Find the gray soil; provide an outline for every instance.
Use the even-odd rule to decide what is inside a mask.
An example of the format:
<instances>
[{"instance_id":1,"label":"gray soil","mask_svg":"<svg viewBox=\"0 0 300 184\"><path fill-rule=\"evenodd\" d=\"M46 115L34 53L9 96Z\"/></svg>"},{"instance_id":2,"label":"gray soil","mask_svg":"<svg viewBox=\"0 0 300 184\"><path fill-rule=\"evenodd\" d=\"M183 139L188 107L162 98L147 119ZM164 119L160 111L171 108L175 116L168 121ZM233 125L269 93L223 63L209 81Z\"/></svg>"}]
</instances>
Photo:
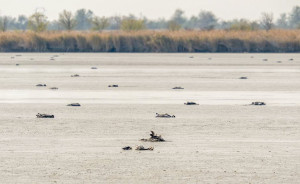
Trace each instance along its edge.
<instances>
[{"instance_id":1,"label":"gray soil","mask_svg":"<svg viewBox=\"0 0 300 184\"><path fill-rule=\"evenodd\" d=\"M54 61L49 60L54 54L33 54L27 53L13 59L14 53L1 53L0 58L0 183L65 183L71 184L96 183L245 183L296 184L300 179L300 54L191 54L169 54L58 54ZM140 139L149 137L150 129L162 136L167 142L141 142ZM36 119L36 113L56 115L54 119ZM155 118L155 113L175 114L176 118ZM155 147L153 151L134 151L136 145L147 147ZM60 90L35 87L39 83L55 86ZM253 101L264 101L267 106L250 106ZM82 104L80 108L71 108L65 105L74 102ZM195 101L200 105L190 107L183 104L188 101ZM133 150L125 151L121 149L125 146L132 146ZM107 88L111 84L118 84L119 88ZM182 86L184 90L172 90L176 86ZM78 72L79 78L69 77ZM248 80L239 80L243 76L247 76ZM90 70L93 65L98 70Z\"/></svg>"}]
</instances>

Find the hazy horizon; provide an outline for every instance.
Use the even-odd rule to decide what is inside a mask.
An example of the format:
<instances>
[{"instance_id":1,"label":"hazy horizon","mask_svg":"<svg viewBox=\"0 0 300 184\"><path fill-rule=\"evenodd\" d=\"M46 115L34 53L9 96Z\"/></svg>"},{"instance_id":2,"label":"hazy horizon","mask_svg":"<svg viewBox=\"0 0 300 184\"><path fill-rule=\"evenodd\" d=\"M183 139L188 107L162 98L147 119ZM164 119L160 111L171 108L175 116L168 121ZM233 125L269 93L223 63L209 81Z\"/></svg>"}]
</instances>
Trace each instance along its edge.
<instances>
[{"instance_id":1,"label":"hazy horizon","mask_svg":"<svg viewBox=\"0 0 300 184\"><path fill-rule=\"evenodd\" d=\"M245 18L252 20L256 20L260 18L262 12L270 12L274 13L274 17L278 18L280 14L290 12L294 6L300 5L300 0L253 0L249 1L233 0L203 0L199 1L193 0L146 0L112 0L108 1L100 0L53 0L52 1L46 0L24 0L20 2L20 0L0 0L1 5L0 10L0 15L16 16L23 14L28 16L34 12L38 8L44 8L49 20L57 19L60 12L65 9L74 12L79 9L83 8L92 10L96 15L103 16L124 15L133 14L137 16L145 16L150 19L169 18L173 14L176 9L182 9L187 17L198 14L202 10L212 11L217 17L224 20Z\"/></svg>"}]
</instances>

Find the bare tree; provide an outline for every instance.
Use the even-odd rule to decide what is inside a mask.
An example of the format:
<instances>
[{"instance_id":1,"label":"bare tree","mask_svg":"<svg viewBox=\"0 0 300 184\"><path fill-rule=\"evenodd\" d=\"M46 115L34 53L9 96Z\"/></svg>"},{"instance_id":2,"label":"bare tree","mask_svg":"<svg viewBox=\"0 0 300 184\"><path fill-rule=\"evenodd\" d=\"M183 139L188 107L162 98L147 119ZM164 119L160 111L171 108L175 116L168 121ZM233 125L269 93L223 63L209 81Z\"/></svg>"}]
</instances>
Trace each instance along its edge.
<instances>
[{"instance_id":1,"label":"bare tree","mask_svg":"<svg viewBox=\"0 0 300 184\"><path fill-rule=\"evenodd\" d=\"M262 25L264 29L268 31L272 29L274 25L273 22L273 14L271 13L262 13L261 24Z\"/></svg>"},{"instance_id":2,"label":"bare tree","mask_svg":"<svg viewBox=\"0 0 300 184\"><path fill-rule=\"evenodd\" d=\"M93 18L92 21L93 26L92 29L96 31L100 31L100 32L106 28L110 25L109 20L108 18L104 17L99 17L97 16Z\"/></svg>"},{"instance_id":3,"label":"bare tree","mask_svg":"<svg viewBox=\"0 0 300 184\"><path fill-rule=\"evenodd\" d=\"M59 22L66 30L71 31L76 25L76 21L73 15L71 14L73 13L65 10L63 12L59 14Z\"/></svg>"},{"instance_id":4,"label":"bare tree","mask_svg":"<svg viewBox=\"0 0 300 184\"><path fill-rule=\"evenodd\" d=\"M46 30L47 28L48 23L47 18L44 14L40 12L37 12L35 13L29 17L28 24L29 29L30 29L36 32L41 32Z\"/></svg>"}]
</instances>

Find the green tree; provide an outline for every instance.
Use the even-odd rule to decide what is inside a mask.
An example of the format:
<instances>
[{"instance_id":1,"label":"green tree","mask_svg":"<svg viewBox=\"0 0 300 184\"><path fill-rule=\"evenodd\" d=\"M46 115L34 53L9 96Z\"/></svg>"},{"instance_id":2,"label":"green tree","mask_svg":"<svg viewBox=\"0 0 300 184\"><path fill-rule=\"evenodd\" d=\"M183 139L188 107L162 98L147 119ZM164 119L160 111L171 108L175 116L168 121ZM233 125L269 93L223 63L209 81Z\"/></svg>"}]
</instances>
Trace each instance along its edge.
<instances>
[{"instance_id":1,"label":"green tree","mask_svg":"<svg viewBox=\"0 0 300 184\"><path fill-rule=\"evenodd\" d=\"M171 19L171 21L173 21L182 26L186 23L187 20L184 15L184 11L180 10L182 9L179 9L175 10L175 11Z\"/></svg>"},{"instance_id":2,"label":"green tree","mask_svg":"<svg viewBox=\"0 0 300 184\"><path fill-rule=\"evenodd\" d=\"M145 19L145 23L147 28L150 29L166 29L168 28L168 24L167 26L168 22L163 18L161 18L157 20L150 20L146 18Z\"/></svg>"},{"instance_id":3,"label":"green tree","mask_svg":"<svg viewBox=\"0 0 300 184\"><path fill-rule=\"evenodd\" d=\"M296 6L296 8L295 6L290 14L289 19L289 23L291 28L299 28L300 26L300 6Z\"/></svg>"},{"instance_id":4,"label":"green tree","mask_svg":"<svg viewBox=\"0 0 300 184\"><path fill-rule=\"evenodd\" d=\"M119 30L121 28L122 18L121 16L112 16L114 17L109 17L109 19L110 25L108 29L117 30Z\"/></svg>"},{"instance_id":5,"label":"green tree","mask_svg":"<svg viewBox=\"0 0 300 184\"><path fill-rule=\"evenodd\" d=\"M48 23L47 18L43 13L37 12L35 13L29 17L28 24L29 29L30 29L36 32L42 32L46 30L47 28Z\"/></svg>"},{"instance_id":6,"label":"green tree","mask_svg":"<svg viewBox=\"0 0 300 184\"><path fill-rule=\"evenodd\" d=\"M145 29L145 25L144 20L128 19L124 19L123 21L122 19L121 26L121 30L128 31L136 31Z\"/></svg>"},{"instance_id":7,"label":"green tree","mask_svg":"<svg viewBox=\"0 0 300 184\"><path fill-rule=\"evenodd\" d=\"M287 16L284 12L283 15L282 13L277 21L277 27L285 29L288 28L288 21Z\"/></svg>"},{"instance_id":8,"label":"green tree","mask_svg":"<svg viewBox=\"0 0 300 184\"><path fill-rule=\"evenodd\" d=\"M52 20L54 21L50 21L47 27L48 30L57 30L55 31L60 30L64 30L65 29L59 21L60 20Z\"/></svg>"},{"instance_id":9,"label":"green tree","mask_svg":"<svg viewBox=\"0 0 300 184\"><path fill-rule=\"evenodd\" d=\"M91 29L92 25L91 21L93 17L94 14L93 13L91 10L81 9L80 9L76 11L75 16L75 17L77 24L75 28L77 30L87 30Z\"/></svg>"},{"instance_id":10,"label":"green tree","mask_svg":"<svg viewBox=\"0 0 300 184\"><path fill-rule=\"evenodd\" d=\"M97 16L92 19L92 23L93 25L92 30L99 31L100 31L100 32L108 27L109 27L110 23L109 24L109 19L105 17L99 17Z\"/></svg>"},{"instance_id":11,"label":"green tree","mask_svg":"<svg viewBox=\"0 0 300 184\"><path fill-rule=\"evenodd\" d=\"M0 17L0 31L5 32L7 30L8 26L8 17L4 16L5 17Z\"/></svg>"},{"instance_id":12,"label":"green tree","mask_svg":"<svg viewBox=\"0 0 300 184\"><path fill-rule=\"evenodd\" d=\"M201 11L198 16L198 27L203 30L211 30L215 28L218 23L218 21L216 17L212 12L206 11Z\"/></svg>"},{"instance_id":13,"label":"green tree","mask_svg":"<svg viewBox=\"0 0 300 184\"><path fill-rule=\"evenodd\" d=\"M198 17L194 16L192 16L187 22L185 28L190 30L193 29L197 28L198 21Z\"/></svg>"},{"instance_id":14,"label":"green tree","mask_svg":"<svg viewBox=\"0 0 300 184\"><path fill-rule=\"evenodd\" d=\"M76 21L73 15L72 16L72 12L64 10L63 12L59 14L59 22L62 26L65 29L69 31L71 31L76 25Z\"/></svg>"},{"instance_id":15,"label":"green tree","mask_svg":"<svg viewBox=\"0 0 300 184\"><path fill-rule=\"evenodd\" d=\"M26 16L24 15L19 15L17 21L17 26L16 24L17 29L19 29L25 31L28 25L28 20Z\"/></svg>"},{"instance_id":16,"label":"green tree","mask_svg":"<svg viewBox=\"0 0 300 184\"><path fill-rule=\"evenodd\" d=\"M258 22L256 21L252 21L251 23L250 21L251 30L259 30L260 28L260 26Z\"/></svg>"}]
</instances>

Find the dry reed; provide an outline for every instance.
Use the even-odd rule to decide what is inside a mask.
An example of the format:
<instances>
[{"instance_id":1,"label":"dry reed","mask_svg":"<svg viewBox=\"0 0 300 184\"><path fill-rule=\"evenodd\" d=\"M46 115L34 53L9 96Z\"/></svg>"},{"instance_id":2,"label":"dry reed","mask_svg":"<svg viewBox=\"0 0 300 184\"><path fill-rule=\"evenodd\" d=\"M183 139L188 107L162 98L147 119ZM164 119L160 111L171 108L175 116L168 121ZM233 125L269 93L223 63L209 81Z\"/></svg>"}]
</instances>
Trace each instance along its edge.
<instances>
[{"instance_id":1,"label":"dry reed","mask_svg":"<svg viewBox=\"0 0 300 184\"><path fill-rule=\"evenodd\" d=\"M13 32L0 32L0 51L3 52L300 52L300 30L278 30L264 31L260 30L256 31L226 31L222 30L206 31L155 31L143 30L145 31L129 32L116 31L104 32L80 32L76 31L70 32L44 32L40 33L12 31Z\"/></svg>"}]
</instances>

